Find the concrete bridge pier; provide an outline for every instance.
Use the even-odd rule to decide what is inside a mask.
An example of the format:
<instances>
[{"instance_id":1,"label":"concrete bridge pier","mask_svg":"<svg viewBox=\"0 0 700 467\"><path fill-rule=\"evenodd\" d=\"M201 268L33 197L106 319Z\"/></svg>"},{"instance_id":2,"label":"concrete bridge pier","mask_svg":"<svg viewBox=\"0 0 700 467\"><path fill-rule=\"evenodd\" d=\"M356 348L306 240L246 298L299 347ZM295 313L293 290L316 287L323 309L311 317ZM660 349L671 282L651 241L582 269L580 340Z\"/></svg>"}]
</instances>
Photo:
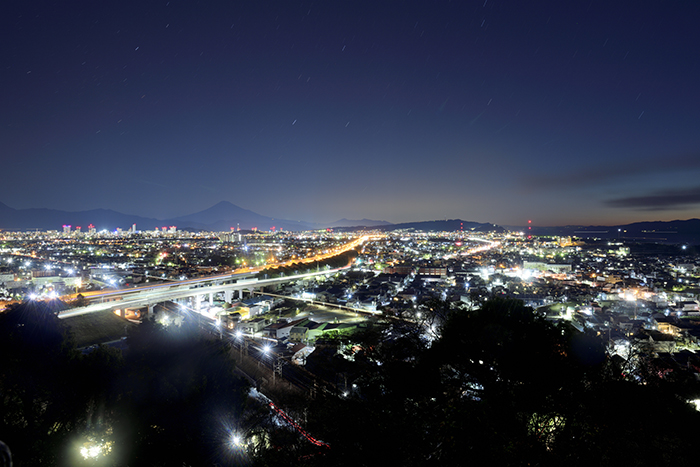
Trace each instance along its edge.
<instances>
[{"instance_id":1,"label":"concrete bridge pier","mask_svg":"<svg viewBox=\"0 0 700 467\"><path fill-rule=\"evenodd\" d=\"M152 316L154 312L154 306L156 305L150 304L147 307L147 314L146 316L147 318Z\"/></svg>"},{"instance_id":2,"label":"concrete bridge pier","mask_svg":"<svg viewBox=\"0 0 700 467\"><path fill-rule=\"evenodd\" d=\"M209 292L208 296L209 300L209 305L212 306L213 306L214 302L214 296L213 292Z\"/></svg>"},{"instance_id":3,"label":"concrete bridge pier","mask_svg":"<svg viewBox=\"0 0 700 467\"><path fill-rule=\"evenodd\" d=\"M201 308L202 295L196 295L192 298L194 298L194 307L193 307L196 312L200 312Z\"/></svg>"},{"instance_id":4,"label":"concrete bridge pier","mask_svg":"<svg viewBox=\"0 0 700 467\"><path fill-rule=\"evenodd\" d=\"M225 290L224 293L224 298L226 303L231 303L233 296L233 291L231 290Z\"/></svg>"}]
</instances>

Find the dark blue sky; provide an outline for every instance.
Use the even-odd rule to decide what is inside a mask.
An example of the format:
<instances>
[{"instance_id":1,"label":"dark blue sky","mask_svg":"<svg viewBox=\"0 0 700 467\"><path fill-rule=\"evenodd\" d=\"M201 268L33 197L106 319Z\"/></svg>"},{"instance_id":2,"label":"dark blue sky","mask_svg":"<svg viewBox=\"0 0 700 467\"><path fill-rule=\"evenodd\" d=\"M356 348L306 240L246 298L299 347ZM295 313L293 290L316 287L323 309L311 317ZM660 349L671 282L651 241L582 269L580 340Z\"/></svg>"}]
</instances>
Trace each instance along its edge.
<instances>
[{"instance_id":1,"label":"dark blue sky","mask_svg":"<svg viewBox=\"0 0 700 467\"><path fill-rule=\"evenodd\" d=\"M13 208L42 207L77 210L105 207L128 213L163 218L191 213L225 200L264 215L295 220L330 222L343 217L380 219L396 222L450 217L520 226L530 218L538 225L623 222L700 217L700 2L690 1L331 1L126 1L15 2L2 12L2 99L0 103L0 144L3 188L0 200Z\"/></svg>"}]
</instances>

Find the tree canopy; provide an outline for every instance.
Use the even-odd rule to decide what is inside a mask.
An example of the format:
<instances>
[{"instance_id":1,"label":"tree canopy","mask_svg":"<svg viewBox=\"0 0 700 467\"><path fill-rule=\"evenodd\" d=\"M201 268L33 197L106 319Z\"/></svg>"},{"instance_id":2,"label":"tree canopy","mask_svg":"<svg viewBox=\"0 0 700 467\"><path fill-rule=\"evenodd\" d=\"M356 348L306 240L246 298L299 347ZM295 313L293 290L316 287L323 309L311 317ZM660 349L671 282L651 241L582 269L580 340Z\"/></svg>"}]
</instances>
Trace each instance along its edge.
<instances>
[{"instance_id":1,"label":"tree canopy","mask_svg":"<svg viewBox=\"0 0 700 467\"><path fill-rule=\"evenodd\" d=\"M436 300L424 311L434 313L428 334L424 323L396 320L331 339L313 360L329 384L318 389L316 397L289 408L306 430L330 446L312 444L282 425L266 425L267 433L253 455L258 465L412 466L479 465L599 466L638 465L696 465L691 447L699 432L700 415L688 401L697 392L698 382L682 373L663 378L653 362L640 359L640 370L633 374L607 354L600 338L589 332L580 332L568 324L554 324L516 300L488 299L477 309L455 308ZM15 465L94 465L94 460L81 458L80 449L97 440L112 452L100 459L101 465L227 465L241 461L224 448L233 427L261 428L248 415L261 419L269 415L265 407L252 411L246 405L249 384L237 374L226 342L202 337L193 328L165 328L151 319L129 331L127 353L105 346L77 351L68 329L56 314L61 305L26 302L0 315L0 437L12 450ZM339 391L328 390L334 383Z\"/></svg>"},{"instance_id":2,"label":"tree canopy","mask_svg":"<svg viewBox=\"0 0 700 467\"><path fill-rule=\"evenodd\" d=\"M51 308L42 302L27 302L0 315L0 418L0 439L12 449L14 466L54 465L94 465L95 460L82 458L81 448L99 442L109 454L98 459L101 465L209 465L229 459L227 428L241 422L247 402L248 382L234 372L235 368L226 344L218 340L202 338L190 329L166 329L150 319L133 329L127 339L128 351L124 356L120 350L104 346L78 351L72 343L68 329Z\"/></svg>"},{"instance_id":3,"label":"tree canopy","mask_svg":"<svg viewBox=\"0 0 700 467\"><path fill-rule=\"evenodd\" d=\"M489 299L477 310L454 309L443 303L439 313L446 318L438 339L431 344L414 338L415 333L378 342L375 334L357 335L357 346L369 345L373 359L354 359L361 372L345 371L358 376L348 394L322 394L308 406L308 430L321 436L332 448L303 458L302 465L402 465L406 466L445 465L690 465L694 460L690 450L699 429L700 414L669 385L646 385L624 378L596 335L576 330L568 324L553 324L516 300ZM279 449L275 454L276 463L281 463Z\"/></svg>"}]
</instances>

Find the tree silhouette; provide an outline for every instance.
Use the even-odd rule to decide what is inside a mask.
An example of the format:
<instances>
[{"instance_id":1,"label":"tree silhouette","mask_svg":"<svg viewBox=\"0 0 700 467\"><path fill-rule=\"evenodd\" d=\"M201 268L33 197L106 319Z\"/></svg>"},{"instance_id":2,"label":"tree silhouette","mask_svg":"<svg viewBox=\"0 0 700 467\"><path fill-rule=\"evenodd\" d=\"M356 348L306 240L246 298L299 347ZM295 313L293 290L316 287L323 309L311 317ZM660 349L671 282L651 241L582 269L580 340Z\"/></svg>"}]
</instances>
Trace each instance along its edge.
<instances>
[{"instance_id":1,"label":"tree silhouette","mask_svg":"<svg viewBox=\"0 0 700 467\"><path fill-rule=\"evenodd\" d=\"M409 332L406 339L385 332L381 341L373 340L372 359L357 358L347 373L355 376L353 390L347 395L322 394L308 408L309 428L332 446L326 453L303 457L307 465L618 465L689 465L694 459L687 448L698 433L699 414L681 398L674 383L653 386L641 385L624 378L619 368L607 356L602 342L594 334L582 333L567 324L552 324L517 300L489 299L477 310L455 309L436 300L429 305L445 320L439 338L430 345L416 345Z\"/></svg>"},{"instance_id":2,"label":"tree silhouette","mask_svg":"<svg viewBox=\"0 0 700 467\"><path fill-rule=\"evenodd\" d=\"M246 404L249 384L235 373L228 347L222 341L205 339L187 329L166 329L151 320L133 329L128 338L129 350L125 358L118 349L100 346L83 353L76 350L67 328L56 313L65 306L55 303L25 302L0 315L0 438L12 449L14 466L52 465L75 466L93 462L82 458L79 449L87 440L106 440L114 451L99 461L104 465L209 465L228 458L226 426L241 422Z\"/></svg>"}]
</instances>

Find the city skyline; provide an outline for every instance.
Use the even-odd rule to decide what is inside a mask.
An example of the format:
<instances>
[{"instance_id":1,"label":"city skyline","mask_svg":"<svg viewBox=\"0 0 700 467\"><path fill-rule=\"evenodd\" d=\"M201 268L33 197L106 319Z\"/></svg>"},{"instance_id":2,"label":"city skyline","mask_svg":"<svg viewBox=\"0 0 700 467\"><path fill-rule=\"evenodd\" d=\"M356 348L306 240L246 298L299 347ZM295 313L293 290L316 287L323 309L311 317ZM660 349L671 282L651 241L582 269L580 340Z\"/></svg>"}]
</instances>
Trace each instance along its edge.
<instances>
[{"instance_id":1,"label":"city skyline","mask_svg":"<svg viewBox=\"0 0 700 467\"><path fill-rule=\"evenodd\" d=\"M43 2L11 5L3 19L4 104L0 114L5 189L0 202L17 209L42 208L76 211L103 208L140 216L168 219L204 210L224 200L266 216L316 223L365 218L395 223L450 218L523 226L531 218L539 225L616 225L644 221L696 218L700 202L697 100L698 51L692 47L700 34L693 24L700 6L686 2L646 6L633 2L585 2L568 5L547 1L532 5L484 0L475 2L393 5L386 1L327 5L270 1L247 5L209 4L203 7L187 2L96 4L84 2L58 6Z\"/></svg>"}]
</instances>

